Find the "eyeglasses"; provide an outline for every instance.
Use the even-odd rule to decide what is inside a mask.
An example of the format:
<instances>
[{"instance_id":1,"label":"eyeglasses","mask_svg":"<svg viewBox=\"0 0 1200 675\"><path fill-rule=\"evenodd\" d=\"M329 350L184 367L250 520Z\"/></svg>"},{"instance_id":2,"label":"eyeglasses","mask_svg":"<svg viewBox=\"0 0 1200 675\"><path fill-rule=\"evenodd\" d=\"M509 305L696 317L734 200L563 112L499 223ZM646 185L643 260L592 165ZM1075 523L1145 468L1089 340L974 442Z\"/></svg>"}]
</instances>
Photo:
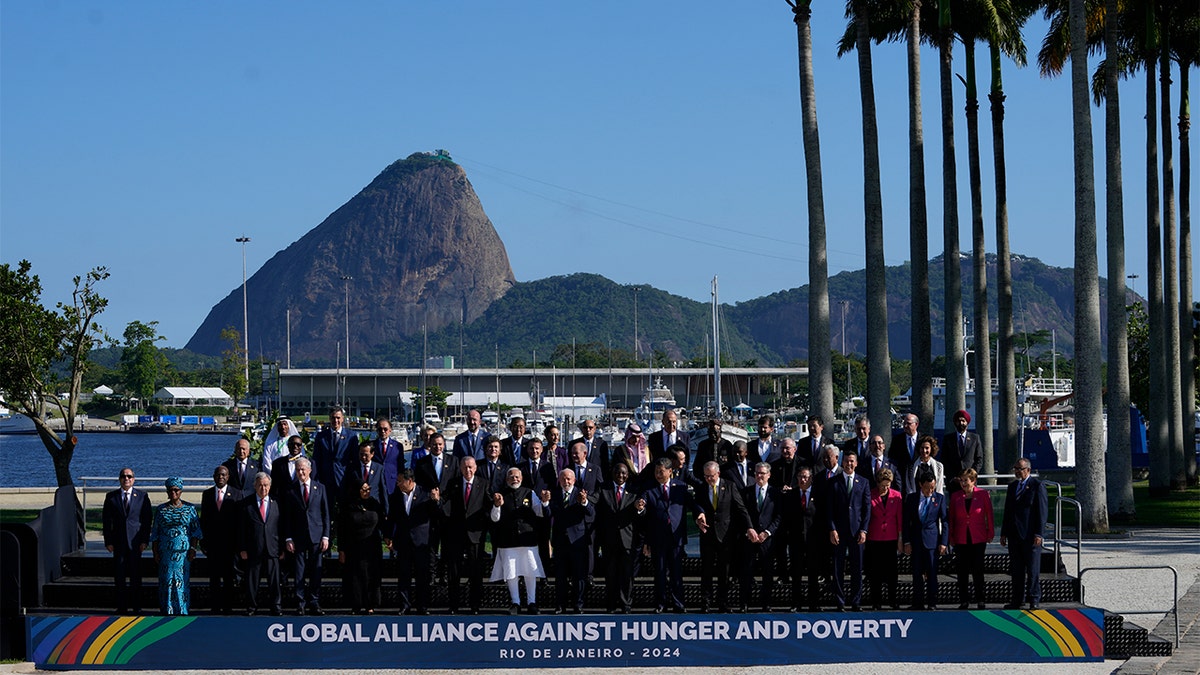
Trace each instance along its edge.
<instances>
[{"instance_id":1,"label":"eyeglasses","mask_svg":"<svg viewBox=\"0 0 1200 675\"><path fill-rule=\"evenodd\" d=\"M132 479L135 477L131 474L122 474L118 477L123 480L128 479Z\"/></svg>"},{"instance_id":2,"label":"eyeglasses","mask_svg":"<svg viewBox=\"0 0 1200 675\"><path fill-rule=\"evenodd\" d=\"M1016 472L1027 472L1031 470L1030 467L1029 467L1015 466L1017 467L1013 467L1013 471Z\"/></svg>"}]
</instances>

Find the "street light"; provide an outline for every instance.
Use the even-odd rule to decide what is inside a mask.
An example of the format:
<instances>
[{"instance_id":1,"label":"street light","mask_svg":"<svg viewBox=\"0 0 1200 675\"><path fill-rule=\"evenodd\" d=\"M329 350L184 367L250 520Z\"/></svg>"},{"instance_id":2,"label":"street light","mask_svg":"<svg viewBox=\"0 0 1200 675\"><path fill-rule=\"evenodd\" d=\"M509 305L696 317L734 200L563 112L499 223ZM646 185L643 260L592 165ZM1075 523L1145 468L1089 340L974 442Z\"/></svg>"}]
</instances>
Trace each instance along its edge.
<instances>
[{"instance_id":1,"label":"street light","mask_svg":"<svg viewBox=\"0 0 1200 675\"><path fill-rule=\"evenodd\" d=\"M1136 296L1136 281L1140 276L1137 274L1130 274L1126 276L1131 282L1131 289L1132 293Z\"/></svg>"},{"instance_id":2,"label":"street light","mask_svg":"<svg viewBox=\"0 0 1200 675\"><path fill-rule=\"evenodd\" d=\"M344 275L339 278L345 282L345 304L344 308L345 314L345 330L346 354L345 363L348 371L350 367L349 352L350 336L348 316L349 290L349 284L354 278L348 275Z\"/></svg>"},{"instance_id":3,"label":"street light","mask_svg":"<svg viewBox=\"0 0 1200 675\"><path fill-rule=\"evenodd\" d=\"M243 313L244 362L244 377L248 393L249 389L248 360L248 317L246 283L246 244L252 240L244 235L235 239L236 242L242 244L242 269Z\"/></svg>"}]
</instances>

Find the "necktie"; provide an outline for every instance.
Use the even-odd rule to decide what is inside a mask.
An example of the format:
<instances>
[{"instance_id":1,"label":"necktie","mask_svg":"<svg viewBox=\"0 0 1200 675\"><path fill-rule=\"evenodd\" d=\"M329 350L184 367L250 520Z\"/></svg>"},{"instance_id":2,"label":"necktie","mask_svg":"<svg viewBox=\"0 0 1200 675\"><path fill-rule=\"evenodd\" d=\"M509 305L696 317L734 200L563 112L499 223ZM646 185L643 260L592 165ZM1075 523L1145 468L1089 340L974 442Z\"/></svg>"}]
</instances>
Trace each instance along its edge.
<instances>
[{"instance_id":1,"label":"necktie","mask_svg":"<svg viewBox=\"0 0 1200 675\"><path fill-rule=\"evenodd\" d=\"M223 490L218 490L216 494L216 503L218 510L220 510L223 502Z\"/></svg>"},{"instance_id":2,"label":"necktie","mask_svg":"<svg viewBox=\"0 0 1200 675\"><path fill-rule=\"evenodd\" d=\"M807 507L808 495L807 491L801 493L802 510L806 510Z\"/></svg>"},{"instance_id":3,"label":"necktie","mask_svg":"<svg viewBox=\"0 0 1200 675\"><path fill-rule=\"evenodd\" d=\"M853 487L853 475L851 474L847 476L846 486L846 490L848 495L852 493Z\"/></svg>"},{"instance_id":4,"label":"necktie","mask_svg":"<svg viewBox=\"0 0 1200 675\"><path fill-rule=\"evenodd\" d=\"M435 473L439 481L441 477L442 471L442 464L440 456L439 456L434 459L434 463Z\"/></svg>"},{"instance_id":5,"label":"necktie","mask_svg":"<svg viewBox=\"0 0 1200 675\"><path fill-rule=\"evenodd\" d=\"M712 490L712 503L714 511L716 510L718 505L717 498L717 487L713 485Z\"/></svg>"},{"instance_id":6,"label":"necktie","mask_svg":"<svg viewBox=\"0 0 1200 675\"><path fill-rule=\"evenodd\" d=\"M126 516L129 512L129 492L123 492L123 506Z\"/></svg>"},{"instance_id":7,"label":"necktie","mask_svg":"<svg viewBox=\"0 0 1200 675\"><path fill-rule=\"evenodd\" d=\"M381 458L386 460L386 456L388 448L388 445L386 441L381 441L380 444Z\"/></svg>"},{"instance_id":8,"label":"necktie","mask_svg":"<svg viewBox=\"0 0 1200 675\"><path fill-rule=\"evenodd\" d=\"M264 523L266 522L267 518L267 501L264 497L264 499L260 499L259 506L260 515Z\"/></svg>"},{"instance_id":9,"label":"necktie","mask_svg":"<svg viewBox=\"0 0 1200 675\"><path fill-rule=\"evenodd\" d=\"M960 434L958 437L958 447L960 454L960 458L964 449L965 441L965 435Z\"/></svg>"},{"instance_id":10,"label":"necktie","mask_svg":"<svg viewBox=\"0 0 1200 675\"><path fill-rule=\"evenodd\" d=\"M472 487L470 482L465 482L465 495L464 504L469 504L470 499L471 495Z\"/></svg>"},{"instance_id":11,"label":"necktie","mask_svg":"<svg viewBox=\"0 0 1200 675\"><path fill-rule=\"evenodd\" d=\"M582 465L577 465L576 469L577 479L580 483L584 480L584 474L585 470Z\"/></svg>"},{"instance_id":12,"label":"necktie","mask_svg":"<svg viewBox=\"0 0 1200 675\"><path fill-rule=\"evenodd\" d=\"M908 450L911 460L915 455L915 441L914 437L909 436L907 440Z\"/></svg>"},{"instance_id":13,"label":"necktie","mask_svg":"<svg viewBox=\"0 0 1200 675\"><path fill-rule=\"evenodd\" d=\"M405 509L406 515L410 514L411 508L412 494L410 491L409 493L405 493L404 497L405 505Z\"/></svg>"},{"instance_id":14,"label":"necktie","mask_svg":"<svg viewBox=\"0 0 1200 675\"><path fill-rule=\"evenodd\" d=\"M667 484L663 484L662 489L663 497L664 501L669 502L669 488Z\"/></svg>"},{"instance_id":15,"label":"necktie","mask_svg":"<svg viewBox=\"0 0 1200 675\"><path fill-rule=\"evenodd\" d=\"M874 472L878 472L881 462L880 458L876 457L874 461Z\"/></svg>"},{"instance_id":16,"label":"necktie","mask_svg":"<svg viewBox=\"0 0 1200 675\"><path fill-rule=\"evenodd\" d=\"M303 486L303 491L304 503L307 505L309 502L309 487L306 482Z\"/></svg>"},{"instance_id":17,"label":"necktie","mask_svg":"<svg viewBox=\"0 0 1200 675\"><path fill-rule=\"evenodd\" d=\"M743 483L745 483L746 479L745 465L739 463L738 467L739 469L740 477Z\"/></svg>"},{"instance_id":18,"label":"necktie","mask_svg":"<svg viewBox=\"0 0 1200 675\"><path fill-rule=\"evenodd\" d=\"M570 492L568 491L564 492L563 501L563 506L565 507L569 506L570 502Z\"/></svg>"},{"instance_id":19,"label":"necktie","mask_svg":"<svg viewBox=\"0 0 1200 675\"><path fill-rule=\"evenodd\" d=\"M617 486L616 497L618 507L623 499L623 486Z\"/></svg>"},{"instance_id":20,"label":"necktie","mask_svg":"<svg viewBox=\"0 0 1200 675\"><path fill-rule=\"evenodd\" d=\"M363 470L363 482L369 482L369 465L364 465Z\"/></svg>"},{"instance_id":21,"label":"necktie","mask_svg":"<svg viewBox=\"0 0 1200 675\"><path fill-rule=\"evenodd\" d=\"M765 488L760 487L758 491L758 497L757 501L758 507L761 511L764 501L765 495Z\"/></svg>"},{"instance_id":22,"label":"necktie","mask_svg":"<svg viewBox=\"0 0 1200 675\"><path fill-rule=\"evenodd\" d=\"M245 461L239 461L239 481L244 481L245 469Z\"/></svg>"},{"instance_id":23,"label":"necktie","mask_svg":"<svg viewBox=\"0 0 1200 675\"><path fill-rule=\"evenodd\" d=\"M922 521L924 520L928 510L928 497L923 497L921 507L920 513L920 517Z\"/></svg>"}]
</instances>

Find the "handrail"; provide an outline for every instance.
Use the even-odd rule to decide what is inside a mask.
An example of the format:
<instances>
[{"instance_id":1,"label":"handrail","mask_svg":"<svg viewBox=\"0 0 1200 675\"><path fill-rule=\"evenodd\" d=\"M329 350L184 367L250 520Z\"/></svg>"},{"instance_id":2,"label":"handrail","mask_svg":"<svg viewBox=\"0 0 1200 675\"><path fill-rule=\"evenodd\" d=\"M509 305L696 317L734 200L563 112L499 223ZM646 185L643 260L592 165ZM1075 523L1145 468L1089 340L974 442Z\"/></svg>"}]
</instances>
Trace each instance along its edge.
<instances>
[{"instance_id":1,"label":"handrail","mask_svg":"<svg viewBox=\"0 0 1200 675\"><path fill-rule=\"evenodd\" d=\"M1107 609L1119 614L1156 614L1170 612L1174 617L1175 632L1174 647L1178 649L1179 643L1178 587L1178 571L1172 566L1150 566L1098 566L1082 569L1079 574L1081 599L1081 603L1087 606L1086 597L1086 587L1082 584L1083 575L1090 571L1109 571L1118 570L1129 571L1136 570L1140 571L1151 570L1170 570L1173 576L1173 587L1171 608L1167 609L1135 610L1124 611L1120 610ZM1101 609L1107 608L1097 607Z\"/></svg>"},{"instance_id":2,"label":"handrail","mask_svg":"<svg viewBox=\"0 0 1200 675\"><path fill-rule=\"evenodd\" d=\"M111 476L84 476L79 479L85 531L87 527L88 509L88 492L105 494L110 491L119 488L119 480ZM180 477L185 491L194 491L212 486L212 478L186 477ZM137 480L159 485L169 477L147 477L139 476ZM142 490L147 491L143 485Z\"/></svg>"},{"instance_id":3,"label":"handrail","mask_svg":"<svg viewBox=\"0 0 1200 675\"><path fill-rule=\"evenodd\" d=\"M1082 551L1082 507L1080 502L1072 498L1060 497L1056 500L1054 529L1055 537L1054 547L1056 564L1060 558L1062 545L1072 547L1076 550L1076 578L1078 579L1081 573ZM1062 541L1062 506L1066 503L1074 506L1076 513L1076 536L1074 544Z\"/></svg>"}]
</instances>

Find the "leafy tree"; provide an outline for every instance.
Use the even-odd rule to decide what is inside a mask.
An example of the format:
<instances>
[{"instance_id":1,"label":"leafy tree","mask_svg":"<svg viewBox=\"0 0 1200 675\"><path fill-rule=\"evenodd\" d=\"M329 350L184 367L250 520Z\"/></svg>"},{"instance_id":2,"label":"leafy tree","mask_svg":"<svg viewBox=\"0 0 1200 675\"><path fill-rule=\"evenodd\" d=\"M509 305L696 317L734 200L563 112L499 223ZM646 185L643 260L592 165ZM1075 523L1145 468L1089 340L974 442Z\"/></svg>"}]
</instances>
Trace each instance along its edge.
<instances>
[{"instance_id":1,"label":"leafy tree","mask_svg":"<svg viewBox=\"0 0 1200 675\"><path fill-rule=\"evenodd\" d=\"M235 405L246 395L248 384L245 377L244 364L245 352L242 346L241 333L233 325L221 330L220 336L221 342L226 342L229 346L222 354L222 366L221 370L224 387L233 398Z\"/></svg>"},{"instance_id":2,"label":"leafy tree","mask_svg":"<svg viewBox=\"0 0 1200 675\"><path fill-rule=\"evenodd\" d=\"M156 387L166 369L166 359L153 343L166 339L157 333L158 321L152 321L147 324L136 320L129 323L124 332L124 345L120 362L120 372L127 392L130 396L137 397L145 405L153 395Z\"/></svg>"},{"instance_id":3,"label":"leafy tree","mask_svg":"<svg viewBox=\"0 0 1200 675\"><path fill-rule=\"evenodd\" d=\"M96 267L84 276L75 276L71 304L58 303L55 310L46 309L41 302L42 287L38 276L30 274L31 264L23 259L16 269L7 264L0 265L0 388L5 392L7 405L33 419L38 434L51 457L59 486L74 485L69 466L78 442L74 432L81 385L88 364L87 357L93 347L108 339L96 320L107 305L107 300L98 294L95 286L110 275L105 267ZM49 426L45 414L48 408L57 411L65 421L63 436ZM65 376L58 375L52 366L57 361L65 364ZM64 388L68 391L65 402L55 394Z\"/></svg>"},{"instance_id":4,"label":"leafy tree","mask_svg":"<svg viewBox=\"0 0 1200 675\"><path fill-rule=\"evenodd\" d=\"M426 386L425 392L422 394L418 386L409 387L410 392L416 394L415 403L417 407L417 412L418 420L423 414L424 408L428 406L434 406L436 410L444 412L446 408L446 403L451 393L435 385Z\"/></svg>"}]
</instances>

